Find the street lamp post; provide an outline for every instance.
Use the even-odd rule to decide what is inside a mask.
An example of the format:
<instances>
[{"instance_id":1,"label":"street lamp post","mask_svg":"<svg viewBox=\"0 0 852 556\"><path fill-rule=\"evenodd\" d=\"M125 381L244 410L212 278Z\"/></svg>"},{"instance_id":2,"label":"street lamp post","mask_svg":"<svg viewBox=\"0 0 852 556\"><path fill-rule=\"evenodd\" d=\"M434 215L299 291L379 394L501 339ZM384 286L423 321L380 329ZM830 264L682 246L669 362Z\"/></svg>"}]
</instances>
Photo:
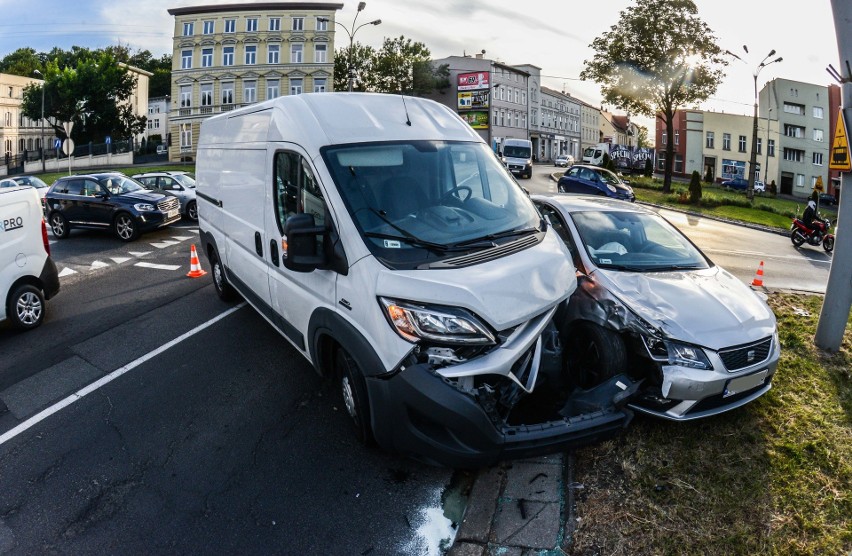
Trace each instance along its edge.
<instances>
[{"instance_id":1,"label":"street lamp post","mask_svg":"<svg viewBox=\"0 0 852 556\"><path fill-rule=\"evenodd\" d=\"M45 152L44 122L45 91L45 82L43 78L43 74L37 69L33 73L43 80L42 86L41 97L41 146L40 153L42 161L42 172L46 172Z\"/></svg>"},{"instance_id":2,"label":"street lamp post","mask_svg":"<svg viewBox=\"0 0 852 556\"><path fill-rule=\"evenodd\" d=\"M753 128L747 192L747 197L749 201L753 201L754 195L754 186L757 155L757 146L756 148L758 129L758 96L757 81L760 71L765 67L773 63L783 61L782 56L768 62L766 60L777 53L773 48L769 53L760 63L753 72L754 88ZM743 59L729 51L725 52L738 60L746 63ZM747 45L743 45L744 52L748 53Z\"/></svg>"},{"instance_id":3,"label":"street lamp post","mask_svg":"<svg viewBox=\"0 0 852 556\"><path fill-rule=\"evenodd\" d=\"M382 23L381 19L378 19L355 26L359 14L366 6L366 2L362 1L358 5L356 15L352 23L351 28L347 28L344 24L336 21L334 23L342 27L347 34L350 42L349 46L348 61L348 91L352 92L354 87L355 73L353 62L353 57L354 39L355 35L359 29L367 25L378 25ZM319 21L329 22L329 18L318 18Z\"/></svg>"}]
</instances>

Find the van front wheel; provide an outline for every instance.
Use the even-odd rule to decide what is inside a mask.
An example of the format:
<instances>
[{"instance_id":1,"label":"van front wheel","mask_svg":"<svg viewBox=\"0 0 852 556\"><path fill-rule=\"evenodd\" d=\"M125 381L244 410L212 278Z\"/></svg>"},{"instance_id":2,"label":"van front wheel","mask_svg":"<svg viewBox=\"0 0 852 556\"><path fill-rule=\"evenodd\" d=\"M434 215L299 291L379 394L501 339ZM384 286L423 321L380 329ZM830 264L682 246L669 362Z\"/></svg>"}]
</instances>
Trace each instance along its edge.
<instances>
[{"instance_id":1,"label":"van front wheel","mask_svg":"<svg viewBox=\"0 0 852 556\"><path fill-rule=\"evenodd\" d=\"M343 404L353 424L356 436L360 442L366 445L372 445L373 437L370 422L370 415L365 380L357 364L343 348L338 347L335 356L336 375Z\"/></svg>"},{"instance_id":2,"label":"van front wheel","mask_svg":"<svg viewBox=\"0 0 852 556\"><path fill-rule=\"evenodd\" d=\"M215 250L213 250L210 255L214 286L216 293L223 301L230 302L236 298L237 294L235 289L228 283L223 266Z\"/></svg>"},{"instance_id":3,"label":"van front wheel","mask_svg":"<svg viewBox=\"0 0 852 556\"><path fill-rule=\"evenodd\" d=\"M42 292L35 286L28 284L23 284L16 289L8 299L7 314L13 326L20 330L27 330L35 328L41 324L44 318L45 306L45 301Z\"/></svg>"}]
</instances>

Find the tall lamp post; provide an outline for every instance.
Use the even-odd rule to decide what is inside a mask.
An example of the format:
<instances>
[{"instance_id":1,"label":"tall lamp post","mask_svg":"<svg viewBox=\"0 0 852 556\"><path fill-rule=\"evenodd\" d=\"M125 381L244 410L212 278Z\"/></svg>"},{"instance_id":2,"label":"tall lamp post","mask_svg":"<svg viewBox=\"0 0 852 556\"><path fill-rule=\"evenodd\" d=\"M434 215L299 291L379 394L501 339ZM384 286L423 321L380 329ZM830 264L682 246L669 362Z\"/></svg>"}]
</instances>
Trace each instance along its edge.
<instances>
[{"instance_id":1,"label":"tall lamp post","mask_svg":"<svg viewBox=\"0 0 852 556\"><path fill-rule=\"evenodd\" d=\"M350 28L339 22L335 21L334 23L342 27L347 34L350 41L348 59L348 91L352 92L353 90L355 75L353 63L353 57L354 39L355 35L359 29L367 25L379 25L382 23L381 18L355 26L359 14L366 6L366 2L360 1L358 5L355 17ZM329 18L318 18L319 21L329 22Z\"/></svg>"},{"instance_id":2,"label":"tall lamp post","mask_svg":"<svg viewBox=\"0 0 852 556\"><path fill-rule=\"evenodd\" d=\"M772 49L756 68L753 73L754 85L754 100L753 123L753 129L747 193L747 197L749 201L753 201L754 195L754 187L757 153L758 115L758 95L757 82L758 76L761 70L771 64L782 61L782 56L768 62L769 58L775 55L776 51ZM725 52L738 60L746 63L743 59L729 51ZM746 45L742 45L744 50L748 55L748 49Z\"/></svg>"},{"instance_id":3,"label":"tall lamp post","mask_svg":"<svg viewBox=\"0 0 852 556\"><path fill-rule=\"evenodd\" d=\"M44 132L44 118L45 96L45 83L43 74L36 68L33 73L41 78L43 82L42 84L41 107L41 147L40 151L42 162L42 172L44 173L46 170L44 141L45 141Z\"/></svg>"}]
</instances>

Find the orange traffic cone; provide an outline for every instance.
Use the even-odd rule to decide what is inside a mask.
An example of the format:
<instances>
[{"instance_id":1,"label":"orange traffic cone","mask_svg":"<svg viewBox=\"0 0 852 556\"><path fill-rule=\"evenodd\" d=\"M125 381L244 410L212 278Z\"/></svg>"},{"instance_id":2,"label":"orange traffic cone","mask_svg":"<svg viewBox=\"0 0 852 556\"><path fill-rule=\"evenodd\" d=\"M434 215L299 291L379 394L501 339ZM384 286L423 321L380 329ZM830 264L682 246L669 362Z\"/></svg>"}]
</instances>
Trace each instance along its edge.
<instances>
[{"instance_id":1,"label":"orange traffic cone","mask_svg":"<svg viewBox=\"0 0 852 556\"><path fill-rule=\"evenodd\" d=\"M206 275L206 271L201 268L197 254L195 245L193 243L191 246L191 267L190 272L186 275L187 277L196 278Z\"/></svg>"},{"instance_id":2,"label":"orange traffic cone","mask_svg":"<svg viewBox=\"0 0 852 556\"><path fill-rule=\"evenodd\" d=\"M764 263L765 262L761 261L758 268L754 279L751 286L763 287L763 275Z\"/></svg>"}]
</instances>

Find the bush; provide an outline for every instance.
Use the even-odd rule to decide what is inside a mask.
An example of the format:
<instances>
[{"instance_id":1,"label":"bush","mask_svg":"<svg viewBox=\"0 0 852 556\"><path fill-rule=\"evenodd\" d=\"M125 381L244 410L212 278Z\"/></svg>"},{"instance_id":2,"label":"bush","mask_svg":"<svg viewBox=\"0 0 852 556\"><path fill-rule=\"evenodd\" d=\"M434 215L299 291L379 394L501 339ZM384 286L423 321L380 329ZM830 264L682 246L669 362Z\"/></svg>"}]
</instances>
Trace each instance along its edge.
<instances>
[{"instance_id":1,"label":"bush","mask_svg":"<svg viewBox=\"0 0 852 556\"><path fill-rule=\"evenodd\" d=\"M772 180L769 187L771 196L776 196L777 194L777 188L776 184L774 180Z\"/></svg>"},{"instance_id":2,"label":"bush","mask_svg":"<svg viewBox=\"0 0 852 556\"><path fill-rule=\"evenodd\" d=\"M648 178L652 177L653 173L653 164L651 160L646 158L645 162L643 174L644 177Z\"/></svg>"},{"instance_id":3,"label":"bush","mask_svg":"<svg viewBox=\"0 0 852 556\"><path fill-rule=\"evenodd\" d=\"M708 166L704 177L704 181L707 183L713 183L714 180L712 167Z\"/></svg>"},{"instance_id":4,"label":"bush","mask_svg":"<svg viewBox=\"0 0 852 556\"><path fill-rule=\"evenodd\" d=\"M691 176L691 180L689 186L689 202L692 204L699 204L702 197L702 189L700 175L698 171L694 170Z\"/></svg>"}]
</instances>

